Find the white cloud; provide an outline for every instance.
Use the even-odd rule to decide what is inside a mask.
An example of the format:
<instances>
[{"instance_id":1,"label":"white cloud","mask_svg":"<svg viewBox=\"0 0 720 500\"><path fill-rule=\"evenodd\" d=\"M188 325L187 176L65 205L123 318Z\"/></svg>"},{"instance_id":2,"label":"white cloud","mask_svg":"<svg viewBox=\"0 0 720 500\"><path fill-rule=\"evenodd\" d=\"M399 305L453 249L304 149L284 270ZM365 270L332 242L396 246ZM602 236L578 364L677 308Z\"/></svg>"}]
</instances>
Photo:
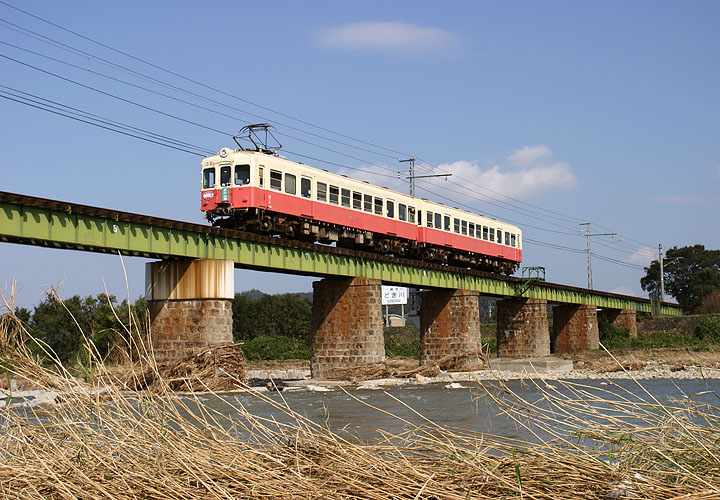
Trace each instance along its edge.
<instances>
[{"instance_id":1,"label":"white cloud","mask_svg":"<svg viewBox=\"0 0 720 500\"><path fill-rule=\"evenodd\" d=\"M646 266L649 266L652 261L656 259L655 250L647 246L643 246L634 253L628 257L627 262L629 263Z\"/></svg>"},{"instance_id":2,"label":"white cloud","mask_svg":"<svg viewBox=\"0 0 720 500\"><path fill-rule=\"evenodd\" d=\"M439 165L434 169L434 173L452 173L458 185L468 184L466 193L469 198L477 198L477 192L487 195L494 195L479 187L517 199L527 199L554 189L569 190L575 188L578 182L569 164L562 162L552 162L552 151L546 146L528 146L515 151L507 157L506 164L513 167L509 169L502 165L495 165L489 168L483 168L476 163L465 161L459 161ZM439 181L433 181L437 186Z\"/></svg>"},{"instance_id":3,"label":"white cloud","mask_svg":"<svg viewBox=\"0 0 720 500\"><path fill-rule=\"evenodd\" d=\"M519 167L526 167L531 166L541 159L552 157L552 153L549 147L542 145L536 146L526 146L511 153L507 158L507 162L510 166Z\"/></svg>"},{"instance_id":4,"label":"white cloud","mask_svg":"<svg viewBox=\"0 0 720 500\"><path fill-rule=\"evenodd\" d=\"M552 152L548 146L532 146L519 149L508 156L506 163L512 163L513 169L498 164L488 168L483 167L474 162L462 160L441 164L431 169L432 174L453 174L446 180L442 178L423 179L422 185L418 180L418 188L422 189L426 182L433 185L429 190L463 203L469 204L487 196L497 197L497 193L517 199L526 199L553 190L570 190L576 187L578 181L569 164L552 161ZM355 170L341 169L339 173L402 192L408 192L408 184L405 173L401 173L399 178L393 178L389 170L400 170L395 166L374 166ZM419 196L426 196L442 203L451 204L447 199L442 199L420 192ZM427 174L429 171L418 168L417 174Z\"/></svg>"},{"instance_id":5,"label":"white cloud","mask_svg":"<svg viewBox=\"0 0 720 500\"><path fill-rule=\"evenodd\" d=\"M317 40L319 45L325 47L355 50L408 51L438 51L450 48L456 43L457 37L450 32L439 28L423 27L407 23L397 22L358 22L327 29L319 33Z\"/></svg>"}]
</instances>

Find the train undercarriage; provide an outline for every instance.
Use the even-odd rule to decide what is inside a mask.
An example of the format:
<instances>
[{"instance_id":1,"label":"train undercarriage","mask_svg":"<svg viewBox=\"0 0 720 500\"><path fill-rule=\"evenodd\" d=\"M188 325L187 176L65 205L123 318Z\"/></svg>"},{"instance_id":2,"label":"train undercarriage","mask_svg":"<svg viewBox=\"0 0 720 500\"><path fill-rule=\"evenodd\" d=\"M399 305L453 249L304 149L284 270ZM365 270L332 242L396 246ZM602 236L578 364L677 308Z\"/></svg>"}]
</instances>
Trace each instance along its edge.
<instances>
[{"instance_id":1,"label":"train undercarriage","mask_svg":"<svg viewBox=\"0 0 720 500\"><path fill-rule=\"evenodd\" d=\"M224 227L300 241L327 244L335 243L339 247L443 264L451 265L510 275L514 273L520 263L497 257L469 252L448 247L428 244L359 229L335 225L330 223L281 214L255 208L241 209L219 206L214 211L206 211L206 219L215 226Z\"/></svg>"}]
</instances>

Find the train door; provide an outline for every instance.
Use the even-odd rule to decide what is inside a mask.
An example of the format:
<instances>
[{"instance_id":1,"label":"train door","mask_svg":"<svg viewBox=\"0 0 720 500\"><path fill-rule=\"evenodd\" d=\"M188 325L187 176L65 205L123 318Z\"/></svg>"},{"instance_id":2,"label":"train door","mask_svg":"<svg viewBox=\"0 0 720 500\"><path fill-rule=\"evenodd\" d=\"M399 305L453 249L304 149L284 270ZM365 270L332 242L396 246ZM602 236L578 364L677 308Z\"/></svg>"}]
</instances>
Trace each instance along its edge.
<instances>
[{"instance_id":1,"label":"train door","mask_svg":"<svg viewBox=\"0 0 720 500\"><path fill-rule=\"evenodd\" d=\"M230 196L229 191L231 184L231 166L228 164L221 164L220 169L220 177L221 195L220 202L224 203L228 203L230 200Z\"/></svg>"},{"instance_id":2,"label":"train door","mask_svg":"<svg viewBox=\"0 0 720 500\"><path fill-rule=\"evenodd\" d=\"M312 199L312 178L305 176L301 176L300 181L300 195L301 199L300 206L300 216L314 219L314 215Z\"/></svg>"},{"instance_id":3,"label":"train door","mask_svg":"<svg viewBox=\"0 0 720 500\"><path fill-rule=\"evenodd\" d=\"M257 179L258 193L257 198L255 202L258 207L263 209L267 208L268 203L267 196L267 183L268 183L266 169L264 165L258 165L257 170Z\"/></svg>"}]
</instances>

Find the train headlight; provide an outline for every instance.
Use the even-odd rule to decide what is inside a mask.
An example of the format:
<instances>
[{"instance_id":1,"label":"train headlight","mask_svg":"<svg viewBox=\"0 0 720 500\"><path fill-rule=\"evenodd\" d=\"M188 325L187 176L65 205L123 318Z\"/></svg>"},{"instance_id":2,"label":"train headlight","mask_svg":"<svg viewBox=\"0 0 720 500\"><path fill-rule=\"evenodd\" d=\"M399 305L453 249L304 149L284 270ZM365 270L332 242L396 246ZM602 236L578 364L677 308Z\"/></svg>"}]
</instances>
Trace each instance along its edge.
<instances>
[{"instance_id":1,"label":"train headlight","mask_svg":"<svg viewBox=\"0 0 720 500\"><path fill-rule=\"evenodd\" d=\"M229 149L227 148L222 148L219 153L222 158L225 158L229 153Z\"/></svg>"}]
</instances>

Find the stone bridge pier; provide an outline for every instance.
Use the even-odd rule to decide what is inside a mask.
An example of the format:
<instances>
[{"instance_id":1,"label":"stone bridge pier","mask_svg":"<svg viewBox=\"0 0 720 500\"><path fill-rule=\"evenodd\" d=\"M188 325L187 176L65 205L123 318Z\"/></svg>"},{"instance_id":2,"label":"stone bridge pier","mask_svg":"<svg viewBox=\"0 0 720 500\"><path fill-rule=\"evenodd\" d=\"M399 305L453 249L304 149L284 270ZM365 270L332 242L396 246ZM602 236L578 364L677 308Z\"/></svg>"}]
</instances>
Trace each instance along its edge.
<instances>
[{"instance_id":1,"label":"stone bridge pier","mask_svg":"<svg viewBox=\"0 0 720 500\"><path fill-rule=\"evenodd\" d=\"M568 304L562 304L553 308L553 331L551 337L551 352L559 354L564 353L574 353L584 350L593 350L599 348L599 337L597 307L592 305Z\"/></svg>"},{"instance_id":2,"label":"stone bridge pier","mask_svg":"<svg viewBox=\"0 0 720 500\"><path fill-rule=\"evenodd\" d=\"M311 364L311 377L320 379L333 378L336 368L356 366L368 363L381 362L385 360L384 337L384 328L381 303L382 299L381 280L358 277L353 278L327 278L313 283L312 329L313 337Z\"/></svg>"},{"instance_id":3,"label":"stone bridge pier","mask_svg":"<svg viewBox=\"0 0 720 500\"><path fill-rule=\"evenodd\" d=\"M437 289L421 293L420 324L421 333L420 350L420 365L430 365L446 356L480 352L482 343L481 339L478 297L480 292L452 289ZM478 362L479 354L469 356L464 362L459 363L457 367L470 368Z\"/></svg>"},{"instance_id":4,"label":"stone bridge pier","mask_svg":"<svg viewBox=\"0 0 720 500\"><path fill-rule=\"evenodd\" d=\"M153 262L146 264L146 296L150 318L152 350L158 362L180 359L196 350L210 346L232 342L232 301L234 294L234 263L229 260L196 259L188 260Z\"/></svg>"},{"instance_id":5,"label":"stone bridge pier","mask_svg":"<svg viewBox=\"0 0 720 500\"><path fill-rule=\"evenodd\" d=\"M636 311L625 309L603 309L598 313L601 318L603 318L616 327L626 329L630 332L630 337L637 337L637 316Z\"/></svg>"},{"instance_id":6,"label":"stone bridge pier","mask_svg":"<svg viewBox=\"0 0 720 500\"><path fill-rule=\"evenodd\" d=\"M527 298L509 298L497 301L497 351L498 357L522 358L546 356L550 354L550 338L547 311L547 301L543 299Z\"/></svg>"}]
</instances>

